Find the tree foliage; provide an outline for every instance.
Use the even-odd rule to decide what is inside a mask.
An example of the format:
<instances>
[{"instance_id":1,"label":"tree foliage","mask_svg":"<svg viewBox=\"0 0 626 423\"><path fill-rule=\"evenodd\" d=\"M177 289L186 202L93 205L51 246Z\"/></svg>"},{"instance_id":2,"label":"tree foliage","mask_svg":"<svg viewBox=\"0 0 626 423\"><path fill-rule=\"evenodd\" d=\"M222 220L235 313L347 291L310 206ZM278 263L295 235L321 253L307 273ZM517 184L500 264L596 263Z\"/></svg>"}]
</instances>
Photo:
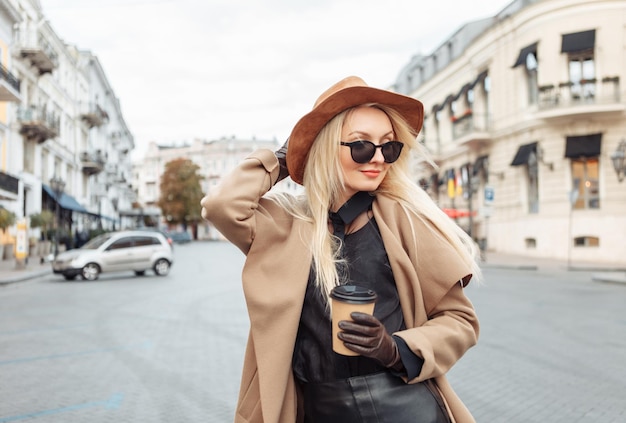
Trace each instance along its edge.
<instances>
[{"instance_id":1,"label":"tree foliage","mask_svg":"<svg viewBox=\"0 0 626 423\"><path fill-rule=\"evenodd\" d=\"M16 215L12 212L2 207L0 207L0 229L2 230L3 234L7 228L8 228L14 224L16 220Z\"/></svg>"},{"instance_id":2,"label":"tree foliage","mask_svg":"<svg viewBox=\"0 0 626 423\"><path fill-rule=\"evenodd\" d=\"M42 210L42 213L37 213L30 215L30 224L31 228L41 227L44 238L47 242L48 229L53 225L55 218L54 213L49 210Z\"/></svg>"},{"instance_id":3,"label":"tree foliage","mask_svg":"<svg viewBox=\"0 0 626 423\"><path fill-rule=\"evenodd\" d=\"M204 178L198 174L199 167L188 159L179 158L171 161L166 164L165 169L160 182L160 189L161 195L159 199L158 204L163 215L169 223L176 224L182 224L186 228L188 224L196 224L201 218L201 210L200 201L203 195L200 182Z\"/></svg>"}]
</instances>

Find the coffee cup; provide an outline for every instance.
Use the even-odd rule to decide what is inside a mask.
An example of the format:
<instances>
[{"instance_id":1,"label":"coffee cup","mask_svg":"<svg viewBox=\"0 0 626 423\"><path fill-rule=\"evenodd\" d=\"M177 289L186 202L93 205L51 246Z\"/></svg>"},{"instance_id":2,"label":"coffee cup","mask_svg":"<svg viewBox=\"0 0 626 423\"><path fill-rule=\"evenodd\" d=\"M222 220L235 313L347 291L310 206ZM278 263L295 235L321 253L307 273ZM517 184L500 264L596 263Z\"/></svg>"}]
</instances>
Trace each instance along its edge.
<instances>
[{"instance_id":1,"label":"coffee cup","mask_svg":"<svg viewBox=\"0 0 626 423\"><path fill-rule=\"evenodd\" d=\"M373 314L375 303L378 295L371 289L353 285L343 285L333 288L330 295L331 299L331 310L333 349L336 353L348 356L358 356L359 354L350 350L344 345L343 341L339 339L337 335L340 330L338 324L340 320L351 320L350 313L356 311L368 314Z\"/></svg>"}]
</instances>

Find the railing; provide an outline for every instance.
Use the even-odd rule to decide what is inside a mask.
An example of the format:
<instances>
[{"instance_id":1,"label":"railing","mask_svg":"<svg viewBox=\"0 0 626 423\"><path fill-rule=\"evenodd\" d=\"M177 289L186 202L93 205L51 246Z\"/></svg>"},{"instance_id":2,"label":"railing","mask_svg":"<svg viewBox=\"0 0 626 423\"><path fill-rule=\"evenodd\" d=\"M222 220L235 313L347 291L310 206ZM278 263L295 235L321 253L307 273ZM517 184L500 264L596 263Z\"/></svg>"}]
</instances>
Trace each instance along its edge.
<instances>
[{"instance_id":1,"label":"railing","mask_svg":"<svg viewBox=\"0 0 626 423\"><path fill-rule=\"evenodd\" d=\"M454 139L460 138L472 133L481 132L487 132L489 129L489 120L487 115L477 115L473 113L467 113L462 116L452 120L452 135Z\"/></svg>"},{"instance_id":2,"label":"railing","mask_svg":"<svg viewBox=\"0 0 626 423\"><path fill-rule=\"evenodd\" d=\"M41 33L36 28L25 26L27 27L18 28L14 34L15 46L22 51L22 57L26 57L31 54L35 54L39 53L46 56L53 68L58 67L58 55L51 45Z\"/></svg>"},{"instance_id":3,"label":"railing","mask_svg":"<svg viewBox=\"0 0 626 423\"><path fill-rule=\"evenodd\" d=\"M57 133L59 132L60 124L60 118L53 113L48 113L45 107L34 106L32 105L27 107L20 107L17 112L17 120L23 124L38 124L43 125Z\"/></svg>"},{"instance_id":4,"label":"railing","mask_svg":"<svg viewBox=\"0 0 626 423\"><path fill-rule=\"evenodd\" d=\"M12 74L2 65L0 63L0 78L5 80L12 88L19 92L20 90L20 81Z\"/></svg>"},{"instance_id":5,"label":"railing","mask_svg":"<svg viewBox=\"0 0 626 423\"><path fill-rule=\"evenodd\" d=\"M545 85L538 87L539 95L538 105L540 109L548 109L560 107L569 107L588 104L610 104L620 102L619 77L616 76L612 77L604 77L599 82L596 78L584 80L562 82L556 85L552 84Z\"/></svg>"},{"instance_id":6,"label":"railing","mask_svg":"<svg viewBox=\"0 0 626 423\"><path fill-rule=\"evenodd\" d=\"M81 152L80 157L81 161L85 163L94 163L102 166L103 167L105 163L105 159L101 152L92 152L85 151Z\"/></svg>"}]
</instances>

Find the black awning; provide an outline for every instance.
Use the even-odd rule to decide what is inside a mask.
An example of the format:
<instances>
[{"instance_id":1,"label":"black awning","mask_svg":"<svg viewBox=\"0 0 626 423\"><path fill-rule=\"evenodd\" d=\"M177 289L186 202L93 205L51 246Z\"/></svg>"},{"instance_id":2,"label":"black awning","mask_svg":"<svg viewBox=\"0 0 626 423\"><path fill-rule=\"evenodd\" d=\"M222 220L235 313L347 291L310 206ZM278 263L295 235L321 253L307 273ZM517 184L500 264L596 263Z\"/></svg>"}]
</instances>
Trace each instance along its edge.
<instances>
[{"instance_id":1,"label":"black awning","mask_svg":"<svg viewBox=\"0 0 626 423\"><path fill-rule=\"evenodd\" d=\"M469 89L473 89L477 84L482 83L487 76L488 75L488 71L486 70L482 72L481 72L474 81L470 84Z\"/></svg>"},{"instance_id":2,"label":"black awning","mask_svg":"<svg viewBox=\"0 0 626 423\"><path fill-rule=\"evenodd\" d=\"M512 68L514 68L518 66L526 63L526 59L529 54L534 54L536 57L537 47L538 43L536 42L533 44L523 48L520 52L518 57Z\"/></svg>"},{"instance_id":3,"label":"black awning","mask_svg":"<svg viewBox=\"0 0 626 423\"><path fill-rule=\"evenodd\" d=\"M566 144L565 157L568 158L591 157L599 156L601 152L601 142L602 136L602 133L592 134L580 136L566 136Z\"/></svg>"},{"instance_id":4,"label":"black awning","mask_svg":"<svg viewBox=\"0 0 626 423\"><path fill-rule=\"evenodd\" d=\"M566 34L562 34L562 46L561 53L573 53L588 50L594 49L595 45L595 30L588 30L588 31Z\"/></svg>"},{"instance_id":5,"label":"black awning","mask_svg":"<svg viewBox=\"0 0 626 423\"><path fill-rule=\"evenodd\" d=\"M513 160L510 165L515 166L524 165L528 163L529 159L531 153L536 153L537 142L533 142L528 144L522 145L518 148L518 150Z\"/></svg>"},{"instance_id":6,"label":"black awning","mask_svg":"<svg viewBox=\"0 0 626 423\"><path fill-rule=\"evenodd\" d=\"M471 84L468 83L464 85L454 97L454 100L456 100L463 95L471 88Z\"/></svg>"}]
</instances>

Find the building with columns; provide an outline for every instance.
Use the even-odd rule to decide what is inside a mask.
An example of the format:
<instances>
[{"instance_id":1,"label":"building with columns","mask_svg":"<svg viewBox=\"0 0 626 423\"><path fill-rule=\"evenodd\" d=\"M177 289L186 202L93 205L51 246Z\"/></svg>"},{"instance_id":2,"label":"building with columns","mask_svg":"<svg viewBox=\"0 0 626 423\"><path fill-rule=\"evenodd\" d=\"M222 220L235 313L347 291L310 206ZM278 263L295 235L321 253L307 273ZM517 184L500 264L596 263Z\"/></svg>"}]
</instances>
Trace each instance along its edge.
<instances>
[{"instance_id":1,"label":"building with columns","mask_svg":"<svg viewBox=\"0 0 626 423\"><path fill-rule=\"evenodd\" d=\"M417 55L401 71L392 89L422 100L425 107L425 124L419 138L432 156L433 164L423 163L417 168L416 178L442 208L488 250L537 257L616 264L623 263L626 256L626 190L623 159L626 148L626 109L624 83L626 76L626 0L514 0L494 17L466 23L429 55Z\"/></svg>"}]
</instances>

